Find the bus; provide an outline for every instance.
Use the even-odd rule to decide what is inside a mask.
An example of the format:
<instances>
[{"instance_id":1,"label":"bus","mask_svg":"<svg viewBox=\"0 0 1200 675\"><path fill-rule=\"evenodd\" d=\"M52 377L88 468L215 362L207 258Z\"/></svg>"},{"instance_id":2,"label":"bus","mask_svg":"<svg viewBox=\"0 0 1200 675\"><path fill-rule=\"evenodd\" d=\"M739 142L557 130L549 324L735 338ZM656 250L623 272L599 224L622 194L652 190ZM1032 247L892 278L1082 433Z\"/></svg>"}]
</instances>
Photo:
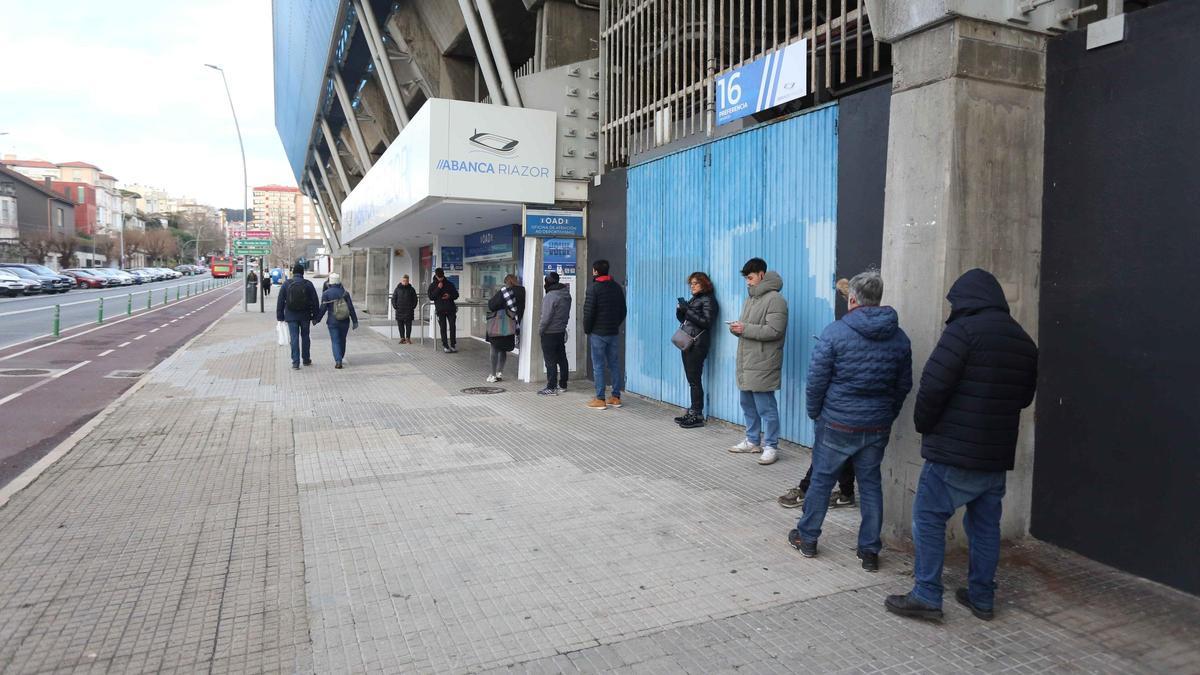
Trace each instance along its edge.
<instances>
[{"instance_id":1,"label":"bus","mask_svg":"<svg viewBox=\"0 0 1200 675\"><path fill-rule=\"evenodd\" d=\"M231 258L223 256L213 256L209 262L209 268L214 278L227 278L234 276L234 265Z\"/></svg>"}]
</instances>

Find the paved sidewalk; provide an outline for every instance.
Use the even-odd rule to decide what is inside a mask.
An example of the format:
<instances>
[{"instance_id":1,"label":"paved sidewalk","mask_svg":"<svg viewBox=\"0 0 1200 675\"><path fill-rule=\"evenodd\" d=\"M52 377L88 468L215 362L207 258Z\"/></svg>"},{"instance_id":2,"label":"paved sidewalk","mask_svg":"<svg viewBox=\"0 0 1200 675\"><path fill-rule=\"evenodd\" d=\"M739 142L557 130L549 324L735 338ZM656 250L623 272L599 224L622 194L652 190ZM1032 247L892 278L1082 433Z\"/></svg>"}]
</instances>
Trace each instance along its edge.
<instances>
[{"instance_id":1,"label":"paved sidewalk","mask_svg":"<svg viewBox=\"0 0 1200 675\"><path fill-rule=\"evenodd\" d=\"M854 555L857 509L831 511L819 558L806 561L783 540L799 512L780 509L773 499L804 473L808 451L789 446L773 467L723 450L741 437L733 428L675 429L669 409L630 396L622 410L587 411L589 383L581 381L564 397L539 398L536 386L504 381L505 393L468 396L461 389L484 385L486 346L464 339L458 355L396 344L365 328L351 333L345 370L333 370L325 329L313 329L315 366L292 372L268 317L234 311L187 349L165 361L62 459L0 510L0 671L223 672L780 672L1200 672L1200 600L1121 573L1044 544L1029 542L1005 549L997 620L984 624L950 600L940 626L886 615L882 597L911 586L909 553L885 550L880 574L864 573ZM948 565L947 587L963 583L965 563Z\"/></svg>"}]
</instances>

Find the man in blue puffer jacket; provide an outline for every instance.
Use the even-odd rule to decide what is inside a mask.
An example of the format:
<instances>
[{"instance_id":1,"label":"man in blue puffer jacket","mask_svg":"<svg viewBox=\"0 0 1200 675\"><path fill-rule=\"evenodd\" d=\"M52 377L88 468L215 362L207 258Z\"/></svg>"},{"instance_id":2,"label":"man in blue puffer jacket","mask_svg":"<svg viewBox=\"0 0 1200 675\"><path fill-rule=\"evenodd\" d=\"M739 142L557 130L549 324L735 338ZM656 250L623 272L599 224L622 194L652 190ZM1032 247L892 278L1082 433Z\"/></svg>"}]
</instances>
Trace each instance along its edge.
<instances>
[{"instance_id":1,"label":"man in blue puffer jacket","mask_svg":"<svg viewBox=\"0 0 1200 675\"><path fill-rule=\"evenodd\" d=\"M857 548L864 570L877 572L883 504L880 466L893 424L912 385L912 359L909 338L899 326L897 314L893 308L879 306L884 286L878 271L868 270L850 279L847 315L824 329L811 361L807 386L807 413L818 424L817 439L813 452L813 477L797 527L788 533L788 542L806 557L814 557L833 486L845 462L852 462L859 485L861 519Z\"/></svg>"}]
</instances>

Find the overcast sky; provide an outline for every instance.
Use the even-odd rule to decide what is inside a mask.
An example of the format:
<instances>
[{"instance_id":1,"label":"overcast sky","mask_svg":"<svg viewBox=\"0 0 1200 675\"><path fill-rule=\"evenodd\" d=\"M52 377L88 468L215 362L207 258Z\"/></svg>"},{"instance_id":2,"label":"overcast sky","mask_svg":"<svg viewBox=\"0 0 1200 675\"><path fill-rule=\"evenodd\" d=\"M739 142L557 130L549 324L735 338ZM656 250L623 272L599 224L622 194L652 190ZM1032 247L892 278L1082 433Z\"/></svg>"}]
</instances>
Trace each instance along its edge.
<instances>
[{"instance_id":1,"label":"overcast sky","mask_svg":"<svg viewBox=\"0 0 1200 675\"><path fill-rule=\"evenodd\" d=\"M241 165L233 122L219 73L202 65L211 62L225 68L245 142L249 183L296 185L274 125L271 14L271 0L70 0L52 3L35 0L0 0L0 133L0 153L59 162L83 161L95 164L122 182L161 186L172 193L220 207L241 208Z\"/></svg>"}]
</instances>

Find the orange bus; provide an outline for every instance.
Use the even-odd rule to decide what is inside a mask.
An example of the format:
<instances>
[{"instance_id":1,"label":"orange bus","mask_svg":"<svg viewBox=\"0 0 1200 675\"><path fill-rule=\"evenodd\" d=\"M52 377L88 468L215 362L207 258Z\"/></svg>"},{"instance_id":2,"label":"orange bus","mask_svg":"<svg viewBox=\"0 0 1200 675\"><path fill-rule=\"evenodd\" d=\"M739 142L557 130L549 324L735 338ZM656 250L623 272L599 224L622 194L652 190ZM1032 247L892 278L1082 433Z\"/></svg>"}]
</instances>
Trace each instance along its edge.
<instances>
[{"instance_id":1,"label":"orange bus","mask_svg":"<svg viewBox=\"0 0 1200 675\"><path fill-rule=\"evenodd\" d=\"M209 266L211 273L214 278L227 278L234 276L234 264L231 258L223 256L213 256L209 262Z\"/></svg>"}]
</instances>

